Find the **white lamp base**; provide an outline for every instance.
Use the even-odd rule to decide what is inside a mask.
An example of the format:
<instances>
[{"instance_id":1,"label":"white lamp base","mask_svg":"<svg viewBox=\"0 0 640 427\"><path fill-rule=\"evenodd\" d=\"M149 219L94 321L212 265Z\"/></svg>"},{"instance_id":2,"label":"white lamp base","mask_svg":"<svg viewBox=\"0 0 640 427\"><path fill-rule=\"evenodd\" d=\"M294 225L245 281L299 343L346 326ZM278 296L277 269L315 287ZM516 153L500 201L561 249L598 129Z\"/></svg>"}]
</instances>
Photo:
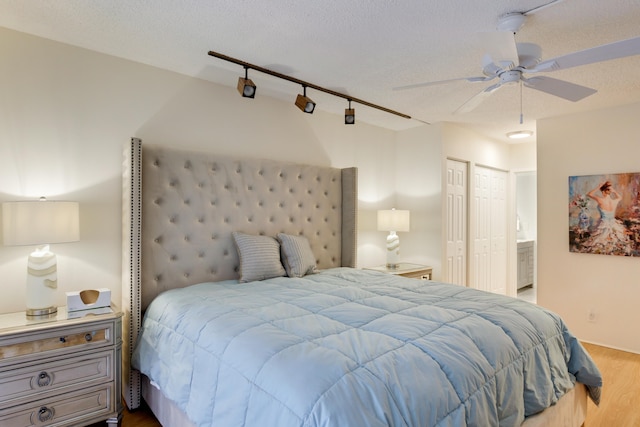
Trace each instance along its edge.
<instances>
[{"instance_id":1,"label":"white lamp base","mask_svg":"<svg viewBox=\"0 0 640 427\"><path fill-rule=\"evenodd\" d=\"M399 237L395 231L391 231L387 237L387 246L386 244L387 252L387 260L386 267L389 269L397 269L399 266Z\"/></svg>"},{"instance_id":2,"label":"white lamp base","mask_svg":"<svg viewBox=\"0 0 640 427\"><path fill-rule=\"evenodd\" d=\"M53 306L52 307L33 309L29 309L29 307L26 311L26 316L30 318L47 318L52 317L52 316L57 314L57 307Z\"/></svg>"},{"instance_id":3,"label":"white lamp base","mask_svg":"<svg viewBox=\"0 0 640 427\"><path fill-rule=\"evenodd\" d=\"M57 262L55 254L50 251L48 244L37 249L28 257L28 268L26 294L26 315L30 318L47 318L57 313L57 307L55 304L57 288Z\"/></svg>"}]
</instances>

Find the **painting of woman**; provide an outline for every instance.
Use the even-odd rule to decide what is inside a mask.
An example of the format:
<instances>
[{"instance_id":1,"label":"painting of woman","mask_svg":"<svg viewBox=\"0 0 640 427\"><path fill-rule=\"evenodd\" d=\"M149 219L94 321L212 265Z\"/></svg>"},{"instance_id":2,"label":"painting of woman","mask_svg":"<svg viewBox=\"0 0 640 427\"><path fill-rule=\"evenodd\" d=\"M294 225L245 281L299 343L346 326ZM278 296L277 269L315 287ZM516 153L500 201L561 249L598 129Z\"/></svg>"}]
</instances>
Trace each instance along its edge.
<instances>
[{"instance_id":1,"label":"painting of woman","mask_svg":"<svg viewBox=\"0 0 640 427\"><path fill-rule=\"evenodd\" d=\"M631 256L635 257L640 256L640 173L624 173L619 174L576 176L569 177L569 243L571 252L576 252L608 255Z\"/></svg>"},{"instance_id":2,"label":"painting of woman","mask_svg":"<svg viewBox=\"0 0 640 427\"><path fill-rule=\"evenodd\" d=\"M597 207L600 217L594 228L590 231L590 237L583 242L583 247L592 253L597 253L621 255L630 255L631 250L629 233L622 221L616 218L616 209L622 197L612 186L611 182L607 180L601 183L595 188L588 192L587 196L597 202Z\"/></svg>"}]
</instances>

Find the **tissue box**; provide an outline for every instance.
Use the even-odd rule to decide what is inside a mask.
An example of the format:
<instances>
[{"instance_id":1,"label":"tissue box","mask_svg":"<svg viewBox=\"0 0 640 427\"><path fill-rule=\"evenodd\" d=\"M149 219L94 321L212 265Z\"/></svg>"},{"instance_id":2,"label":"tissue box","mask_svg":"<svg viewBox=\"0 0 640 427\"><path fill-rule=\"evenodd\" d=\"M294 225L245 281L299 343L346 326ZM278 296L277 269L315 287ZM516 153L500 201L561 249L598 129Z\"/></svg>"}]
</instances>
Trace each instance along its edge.
<instances>
[{"instance_id":1,"label":"tissue box","mask_svg":"<svg viewBox=\"0 0 640 427\"><path fill-rule=\"evenodd\" d=\"M101 289L66 292L67 300L67 311L69 312L108 307L110 306L111 298L111 290L107 288L99 288Z\"/></svg>"}]
</instances>

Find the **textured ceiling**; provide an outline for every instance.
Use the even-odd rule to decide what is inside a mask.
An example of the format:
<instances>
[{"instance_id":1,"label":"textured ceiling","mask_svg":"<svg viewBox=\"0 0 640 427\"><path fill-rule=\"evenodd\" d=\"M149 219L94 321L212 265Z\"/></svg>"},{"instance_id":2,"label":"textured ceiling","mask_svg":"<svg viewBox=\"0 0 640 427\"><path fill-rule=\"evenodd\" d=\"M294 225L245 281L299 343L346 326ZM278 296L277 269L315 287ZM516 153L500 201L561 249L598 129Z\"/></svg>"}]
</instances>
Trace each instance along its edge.
<instances>
[{"instance_id":1,"label":"textured ceiling","mask_svg":"<svg viewBox=\"0 0 640 427\"><path fill-rule=\"evenodd\" d=\"M463 103L492 83L459 81L407 90L392 90L396 87L417 83L482 75L481 61L488 48L481 33L495 32L498 18L505 13L531 10L552 0L457 0L437 1L415 0L305 0L99 0L1 0L0 5L0 26L5 27L235 87L243 68L206 55L211 50L408 114L418 120L408 120L356 104L357 120L399 130L430 122L449 121L461 123L495 139L506 140L505 132L525 128L534 130L537 119L606 107L640 102L640 55L553 72L551 77L598 89L597 93L575 103L524 87L522 94L524 124L520 124L520 86L516 84L502 87L471 112L452 114ZM530 14L524 26L516 35L516 41L540 44L543 60L608 43L640 36L640 0L564 0ZM258 95L293 101L300 88L293 84L250 70L250 77L258 87ZM307 94L317 102L317 108L339 114L346 108L346 101L310 89Z\"/></svg>"}]
</instances>

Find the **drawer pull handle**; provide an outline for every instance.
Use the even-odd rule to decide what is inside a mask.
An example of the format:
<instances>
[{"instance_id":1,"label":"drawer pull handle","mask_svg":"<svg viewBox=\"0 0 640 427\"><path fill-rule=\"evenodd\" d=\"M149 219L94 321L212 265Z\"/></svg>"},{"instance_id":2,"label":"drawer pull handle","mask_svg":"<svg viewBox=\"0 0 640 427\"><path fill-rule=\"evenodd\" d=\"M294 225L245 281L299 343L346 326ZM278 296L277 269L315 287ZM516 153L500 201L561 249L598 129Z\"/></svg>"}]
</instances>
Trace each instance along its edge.
<instances>
[{"instance_id":1,"label":"drawer pull handle","mask_svg":"<svg viewBox=\"0 0 640 427\"><path fill-rule=\"evenodd\" d=\"M54 414L53 410L44 406L39 409L38 414L38 419L40 422L44 422L48 421L52 419Z\"/></svg>"},{"instance_id":2,"label":"drawer pull handle","mask_svg":"<svg viewBox=\"0 0 640 427\"><path fill-rule=\"evenodd\" d=\"M51 378L49 374L47 372L43 371L38 376L37 383L39 387L43 387L47 386L51 384Z\"/></svg>"},{"instance_id":3,"label":"drawer pull handle","mask_svg":"<svg viewBox=\"0 0 640 427\"><path fill-rule=\"evenodd\" d=\"M66 341L66 337L60 337L60 342L65 343Z\"/></svg>"},{"instance_id":4,"label":"drawer pull handle","mask_svg":"<svg viewBox=\"0 0 640 427\"><path fill-rule=\"evenodd\" d=\"M93 337L93 334L89 333L88 332L85 336L85 340L88 342L92 341Z\"/></svg>"}]
</instances>

